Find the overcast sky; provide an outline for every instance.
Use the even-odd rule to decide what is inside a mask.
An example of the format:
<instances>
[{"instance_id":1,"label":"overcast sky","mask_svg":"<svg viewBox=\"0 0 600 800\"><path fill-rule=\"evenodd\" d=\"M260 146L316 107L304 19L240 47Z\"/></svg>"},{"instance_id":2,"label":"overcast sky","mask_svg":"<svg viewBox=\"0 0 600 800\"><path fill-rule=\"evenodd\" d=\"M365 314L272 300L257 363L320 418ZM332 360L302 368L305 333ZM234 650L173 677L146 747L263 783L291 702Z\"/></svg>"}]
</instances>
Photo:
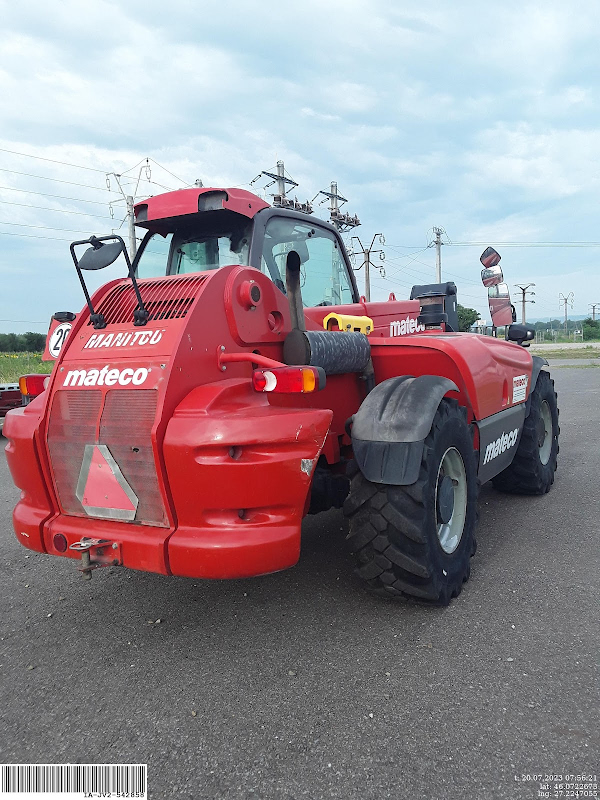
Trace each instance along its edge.
<instances>
[{"instance_id":1,"label":"overcast sky","mask_svg":"<svg viewBox=\"0 0 600 800\"><path fill-rule=\"evenodd\" d=\"M598 0L488 3L474 0L386 2L363 0L229 2L130 0L126 3L64 0L58 3L0 1L0 277L0 331L43 330L55 310L79 310L84 302L67 248L71 240L109 232L124 219L118 195L114 178L107 189L105 172L126 172L134 190L141 160L150 157L152 185L143 170L138 197L188 185L199 177L208 186L246 186L263 169L273 169L279 158L297 183L299 200L311 199L334 179L363 223L357 232L365 242L380 231L386 237L385 279L375 273L373 297L385 299L390 291L407 298L413 283L434 282L435 250L427 247L433 225L446 229L442 276L457 283L459 300L489 318L485 293L479 282L479 255L488 243L499 249L507 283L535 282L536 305L528 308L529 317L559 317L558 294L574 294L573 314L587 314L590 303L600 303L599 160L599 6Z\"/></svg>"}]
</instances>

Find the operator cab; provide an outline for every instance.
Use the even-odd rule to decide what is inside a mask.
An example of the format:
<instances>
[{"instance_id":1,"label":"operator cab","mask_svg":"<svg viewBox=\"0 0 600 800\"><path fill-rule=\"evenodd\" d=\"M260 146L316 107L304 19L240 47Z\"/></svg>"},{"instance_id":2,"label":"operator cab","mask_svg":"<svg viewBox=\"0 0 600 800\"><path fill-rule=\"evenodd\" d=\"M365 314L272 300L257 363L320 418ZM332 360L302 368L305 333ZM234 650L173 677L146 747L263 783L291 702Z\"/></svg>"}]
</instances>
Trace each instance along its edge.
<instances>
[{"instance_id":1,"label":"operator cab","mask_svg":"<svg viewBox=\"0 0 600 800\"><path fill-rule=\"evenodd\" d=\"M144 278L180 275L217 269L232 265L252 266L267 275L285 295L285 262L290 251L295 250L300 257L303 306L347 305L358 301L358 290L339 234L333 226L305 214L287 209L271 207L252 194L235 189L235 195L243 194L255 201L258 210L250 215L247 204L235 203L234 190L180 190L196 195L198 204L195 213L171 214L149 220L147 209L156 197L136 206L136 224L149 228L134 262L137 278Z\"/></svg>"}]
</instances>

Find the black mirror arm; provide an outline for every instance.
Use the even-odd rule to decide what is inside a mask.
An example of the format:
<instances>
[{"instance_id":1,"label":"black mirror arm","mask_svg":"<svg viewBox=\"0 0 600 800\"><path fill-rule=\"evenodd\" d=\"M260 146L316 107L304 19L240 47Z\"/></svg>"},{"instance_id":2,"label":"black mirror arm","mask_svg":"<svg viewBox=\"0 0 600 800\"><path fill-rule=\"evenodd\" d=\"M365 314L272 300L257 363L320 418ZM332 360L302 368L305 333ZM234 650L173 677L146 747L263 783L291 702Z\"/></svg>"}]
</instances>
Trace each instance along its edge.
<instances>
[{"instance_id":1,"label":"black mirror arm","mask_svg":"<svg viewBox=\"0 0 600 800\"><path fill-rule=\"evenodd\" d=\"M134 312L134 326L143 326L147 324L149 317L149 312L145 307L141 296L131 260L123 242L123 252L127 265L129 278L131 279L138 303L138 307ZM119 236L118 238L123 241Z\"/></svg>"},{"instance_id":2,"label":"black mirror arm","mask_svg":"<svg viewBox=\"0 0 600 800\"><path fill-rule=\"evenodd\" d=\"M130 258L123 239L115 234L100 237L92 236L86 240L74 241L70 246L70 250L90 313L90 317L95 329L106 328L106 323L102 314L95 312L82 273L74 248L80 245L90 245L97 251L105 241L116 241L120 243L122 252L128 268L128 277L131 279L138 304L138 308L134 312L134 326L143 326L147 324L150 314L144 306Z\"/></svg>"},{"instance_id":3,"label":"black mirror arm","mask_svg":"<svg viewBox=\"0 0 600 800\"><path fill-rule=\"evenodd\" d=\"M101 329L106 327L106 323L102 314L95 313L87 287L85 283L79 263L74 250L75 246L85 244L90 244L96 248L96 237L92 236L87 240L82 240L71 243L70 247L70 251L78 276L90 313L90 318L95 329Z\"/></svg>"}]
</instances>

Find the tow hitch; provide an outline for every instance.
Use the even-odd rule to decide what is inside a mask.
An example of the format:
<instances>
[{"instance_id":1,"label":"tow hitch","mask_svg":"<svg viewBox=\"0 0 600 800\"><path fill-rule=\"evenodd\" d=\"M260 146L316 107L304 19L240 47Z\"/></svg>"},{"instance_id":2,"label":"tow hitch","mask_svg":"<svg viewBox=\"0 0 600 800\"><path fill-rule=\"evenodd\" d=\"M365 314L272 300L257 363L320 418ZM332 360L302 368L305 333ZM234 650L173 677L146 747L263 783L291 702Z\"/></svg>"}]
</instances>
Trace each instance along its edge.
<instances>
[{"instance_id":1,"label":"tow hitch","mask_svg":"<svg viewBox=\"0 0 600 800\"><path fill-rule=\"evenodd\" d=\"M120 544L106 539L102 539L82 537L81 540L70 545L70 549L81 553L82 567L78 568L83 574L84 579L91 580L92 576L92 571L100 567L111 566L118 566L121 562L121 551Z\"/></svg>"}]
</instances>

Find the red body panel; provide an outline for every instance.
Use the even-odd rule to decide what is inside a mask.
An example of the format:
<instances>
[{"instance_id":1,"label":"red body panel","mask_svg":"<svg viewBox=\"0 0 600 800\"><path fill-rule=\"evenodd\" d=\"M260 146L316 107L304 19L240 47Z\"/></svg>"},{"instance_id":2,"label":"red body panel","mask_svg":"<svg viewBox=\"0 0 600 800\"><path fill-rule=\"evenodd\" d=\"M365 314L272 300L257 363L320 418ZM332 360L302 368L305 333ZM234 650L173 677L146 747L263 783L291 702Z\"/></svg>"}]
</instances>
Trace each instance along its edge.
<instances>
[{"instance_id":1,"label":"red body panel","mask_svg":"<svg viewBox=\"0 0 600 800\"><path fill-rule=\"evenodd\" d=\"M472 409L473 417L479 420L492 415L511 405L514 378L525 375L530 379L532 368L532 360L528 350L505 341L476 334L428 333L407 337L400 343L396 340L385 340L372 343L372 358L378 383L398 374L398 363L402 363L402 374L417 376L425 374L439 375L454 380L461 392L460 403Z\"/></svg>"},{"instance_id":2,"label":"red body panel","mask_svg":"<svg viewBox=\"0 0 600 800\"><path fill-rule=\"evenodd\" d=\"M399 301L393 299L383 302L378 301L372 302L361 301L360 303L343 306L326 306L305 309L305 317L315 323L317 328L323 328L323 318L332 312L354 316L367 316L373 320L374 327L370 337L398 337L425 330L424 326L419 326L417 318L420 312L420 305L418 300L403 300Z\"/></svg>"}]
</instances>

